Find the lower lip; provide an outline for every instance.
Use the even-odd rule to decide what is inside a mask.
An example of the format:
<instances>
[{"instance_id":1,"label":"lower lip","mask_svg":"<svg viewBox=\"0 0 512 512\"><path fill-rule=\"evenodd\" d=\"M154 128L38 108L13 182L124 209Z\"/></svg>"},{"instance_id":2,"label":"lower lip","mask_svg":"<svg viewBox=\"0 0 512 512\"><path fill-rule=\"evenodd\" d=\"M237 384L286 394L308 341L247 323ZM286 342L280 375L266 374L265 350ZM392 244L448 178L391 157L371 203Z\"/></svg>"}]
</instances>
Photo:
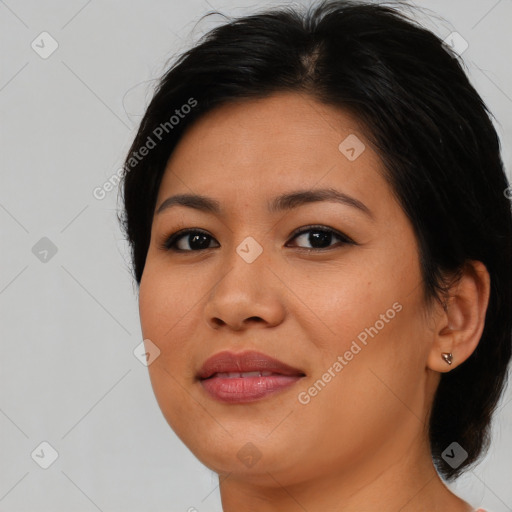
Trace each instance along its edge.
<instances>
[{"instance_id":1,"label":"lower lip","mask_svg":"<svg viewBox=\"0 0 512 512\"><path fill-rule=\"evenodd\" d=\"M246 403L255 401L288 388L302 378L301 376L270 375L272 376L242 377L214 377L201 380L201 384L211 397L222 402L229 403Z\"/></svg>"}]
</instances>

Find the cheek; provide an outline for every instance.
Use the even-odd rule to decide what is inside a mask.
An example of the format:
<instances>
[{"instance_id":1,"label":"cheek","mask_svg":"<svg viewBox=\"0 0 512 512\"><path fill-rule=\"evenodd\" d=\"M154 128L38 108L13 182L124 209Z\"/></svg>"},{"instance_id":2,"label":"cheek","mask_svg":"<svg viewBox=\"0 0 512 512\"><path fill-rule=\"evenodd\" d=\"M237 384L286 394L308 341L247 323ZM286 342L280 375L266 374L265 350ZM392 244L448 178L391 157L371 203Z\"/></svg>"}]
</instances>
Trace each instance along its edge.
<instances>
[{"instance_id":1,"label":"cheek","mask_svg":"<svg viewBox=\"0 0 512 512\"><path fill-rule=\"evenodd\" d=\"M328 271L323 274L318 270L312 279L297 281L307 299L308 317L316 317L316 322L307 325L304 315L296 311L293 315L301 319L303 329L309 330L309 337L320 351L319 358L312 381L319 384L310 391L321 399L313 401L328 408L331 400L337 401L343 396L343 415L350 409L356 418L373 409L376 415L382 404L387 404L393 411L393 404L402 407L391 389L407 402L413 401L421 386L427 353L429 346L423 321L422 288L418 284L420 277L418 265L414 259L400 269L402 276L397 275L397 265L389 258L380 257L361 265L357 270L352 266Z\"/></svg>"},{"instance_id":2,"label":"cheek","mask_svg":"<svg viewBox=\"0 0 512 512\"><path fill-rule=\"evenodd\" d=\"M302 409L298 409L303 424L307 425L313 438L322 436L336 444L337 440L352 439L354 443L342 447L340 453L349 459L359 456L359 452L377 450L382 439L391 439L397 430L412 431L423 414L424 402L424 352L421 347L418 318L410 301L404 301L401 311L383 309L382 314L388 312L388 322L375 320L371 314L367 318L372 319L340 337L323 356L323 361L305 387L300 388ZM379 435L375 435L375 424L379 424Z\"/></svg>"},{"instance_id":3,"label":"cheek","mask_svg":"<svg viewBox=\"0 0 512 512\"><path fill-rule=\"evenodd\" d=\"M194 378L191 362L195 359L194 331L197 324L197 308L204 292L196 287L188 285L186 278L181 274L160 268L150 263L145 269L139 288L139 311L142 334L144 339L148 339L157 346L160 351L158 356L148 368L153 387L158 400L162 400L161 406L166 407L165 400L175 404L180 401L182 381ZM163 394L167 395L163 402Z\"/></svg>"},{"instance_id":4,"label":"cheek","mask_svg":"<svg viewBox=\"0 0 512 512\"><path fill-rule=\"evenodd\" d=\"M139 289L139 312L143 338L148 339L157 346L160 351L159 355L148 367L152 388L160 408L169 425L180 436L191 427L191 406L190 397L183 389L191 384L183 378L192 376L190 362L194 356L192 344L184 342L191 336L194 328L191 324L194 311L193 308L200 296L199 291L195 294L187 291L187 285L183 278L175 272L166 271L149 261L144 270Z\"/></svg>"},{"instance_id":5,"label":"cheek","mask_svg":"<svg viewBox=\"0 0 512 512\"><path fill-rule=\"evenodd\" d=\"M342 354L350 348L351 342L359 336L361 343L372 336L365 329L375 333L373 326L377 323L377 332L389 330L388 326L398 314L407 284L393 276L386 261L382 259L364 260L360 256L359 261L352 264L348 261L335 265L326 265L305 273L297 272L293 280L293 292L304 301L292 301L296 310L291 311L291 315L300 321L304 330L308 331L311 339L320 349L331 356L333 352Z\"/></svg>"},{"instance_id":6,"label":"cheek","mask_svg":"<svg viewBox=\"0 0 512 512\"><path fill-rule=\"evenodd\" d=\"M196 284L192 283L190 278L186 277L183 272L170 269L164 265L152 262L149 257L141 281L139 289L139 314L143 336L158 341L162 342L173 338L173 332L188 314L190 314L204 291L200 290Z\"/></svg>"}]
</instances>

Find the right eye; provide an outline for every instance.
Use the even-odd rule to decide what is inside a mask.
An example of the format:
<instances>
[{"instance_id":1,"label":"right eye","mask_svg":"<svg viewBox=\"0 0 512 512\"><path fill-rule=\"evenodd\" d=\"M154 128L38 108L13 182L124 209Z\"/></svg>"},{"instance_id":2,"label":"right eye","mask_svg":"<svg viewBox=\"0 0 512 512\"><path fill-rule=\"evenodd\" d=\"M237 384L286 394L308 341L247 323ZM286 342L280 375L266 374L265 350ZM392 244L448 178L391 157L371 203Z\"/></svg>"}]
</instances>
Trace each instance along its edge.
<instances>
[{"instance_id":1,"label":"right eye","mask_svg":"<svg viewBox=\"0 0 512 512\"><path fill-rule=\"evenodd\" d=\"M192 229L187 229L176 232L167 237L161 247L164 250L179 252L192 252L212 248L209 243L215 239L212 236L202 230Z\"/></svg>"}]
</instances>

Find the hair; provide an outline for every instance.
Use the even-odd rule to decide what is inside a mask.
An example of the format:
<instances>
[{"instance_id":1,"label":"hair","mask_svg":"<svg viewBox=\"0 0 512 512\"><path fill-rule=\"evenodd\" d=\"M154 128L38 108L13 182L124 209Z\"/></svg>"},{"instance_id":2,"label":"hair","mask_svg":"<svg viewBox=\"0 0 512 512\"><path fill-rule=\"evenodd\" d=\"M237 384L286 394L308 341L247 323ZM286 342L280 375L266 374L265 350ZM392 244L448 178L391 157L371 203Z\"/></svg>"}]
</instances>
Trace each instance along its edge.
<instances>
[{"instance_id":1,"label":"hair","mask_svg":"<svg viewBox=\"0 0 512 512\"><path fill-rule=\"evenodd\" d=\"M229 21L205 34L196 46L183 53L160 79L125 161L122 188L124 208L120 222L131 248L131 259L135 281L140 285L149 244L157 194L168 159L188 126L215 107L251 98L264 98L276 92L296 92L355 115L365 129L365 134L383 162L384 176L413 227L418 244L425 303L430 305L435 298L440 304L451 286L446 277L459 278L466 261L477 260L485 264L492 280L483 333L476 349L464 363L441 375L428 423L428 433L433 461L441 476L452 481L476 462L489 447L492 416L506 382L512 342L512 209L504 192L508 185L500 154L500 143L488 109L468 79L457 56L438 37L394 7L363 2L329 0L320 2L303 11L287 5ZM455 440L469 455L456 469L444 461L441 454Z\"/></svg>"}]
</instances>

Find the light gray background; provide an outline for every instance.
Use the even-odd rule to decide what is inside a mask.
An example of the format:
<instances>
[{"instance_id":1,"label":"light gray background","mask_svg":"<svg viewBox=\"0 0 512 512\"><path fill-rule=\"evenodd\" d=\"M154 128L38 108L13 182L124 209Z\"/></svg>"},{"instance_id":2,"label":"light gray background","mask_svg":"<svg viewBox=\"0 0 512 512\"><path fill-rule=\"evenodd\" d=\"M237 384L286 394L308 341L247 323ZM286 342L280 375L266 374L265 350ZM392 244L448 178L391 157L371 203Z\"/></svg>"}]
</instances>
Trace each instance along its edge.
<instances>
[{"instance_id":1,"label":"light gray background","mask_svg":"<svg viewBox=\"0 0 512 512\"><path fill-rule=\"evenodd\" d=\"M92 191L101 186L120 168L156 79L163 72L167 59L191 46L199 36L223 20L218 15L195 25L201 16L213 8L239 16L274 3L243 0L131 1L0 1L0 33L2 56L0 75L1 147L0 230L0 333L2 344L0 391L0 511L186 511L192 506L200 512L221 511L216 475L202 466L176 437L161 414L151 388L146 368L132 353L141 340L136 291L128 271L128 251L116 221L117 188L98 201ZM443 38L455 30L470 44L463 56L473 83L497 118L497 128L503 143L503 158L510 174L512 123L512 71L510 67L512 0L455 1L430 0L419 3L445 19L432 16L421 21ZM481 464L451 487L463 498L496 512L512 511L512 392L508 389L494 423L492 448ZM45 30L58 42L58 49L45 60L30 46L34 40L44 52L50 48L49 38L41 42ZM56 255L41 253L31 248L45 236L57 247ZM42 442L50 443L59 457L45 470L37 462L50 461L50 451Z\"/></svg>"}]
</instances>

